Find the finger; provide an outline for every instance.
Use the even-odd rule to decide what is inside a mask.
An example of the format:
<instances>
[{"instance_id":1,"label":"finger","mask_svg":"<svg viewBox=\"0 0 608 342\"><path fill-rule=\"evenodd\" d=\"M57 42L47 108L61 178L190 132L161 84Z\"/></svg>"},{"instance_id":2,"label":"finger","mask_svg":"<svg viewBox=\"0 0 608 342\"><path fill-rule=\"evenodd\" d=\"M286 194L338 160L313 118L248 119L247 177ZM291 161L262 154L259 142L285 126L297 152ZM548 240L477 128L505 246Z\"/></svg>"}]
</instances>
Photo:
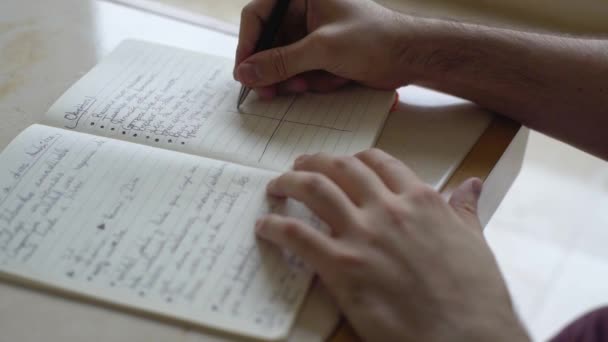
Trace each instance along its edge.
<instances>
[{"instance_id":1,"label":"finger","mask_svg":"<svg viewBox=\"0 0 608 342\"><path fill-rule=\"evenodd\" d=\"M314 35L309 35L300 40L289 45L274 48L257 53L243 61L237 68L236 73L237 79L245 85L251 87L258 87L272 85L286 80L301 73L322 68L324 60L320 54L319 50L315 48Z\"/></svg>"},{"instance_id":2,"label":"finger","mask_svg":"<svg viewBox=\"0 0 608 342\"><path fill-rule=\"evenodd\" d=\"M302 77L306 83L308 91L318 92L322 92L321 93L334 91L344 86L350 82L350 80L337 76L325 71L314 71L303 74Z\"/></svg>"},{"instance_id":3,"label":"finger","mask_svg":"<svg viewBox=\"0 0 608 342\"><path fill-rule=\"evenodd\" d=\"M268 193L273 196L292 198L303 203L319 217L330 226L333 234L341 234L343 229L351 225L354 215L356 215L356 208L343 191L333 182L328 178L318 173L295 171L291 171L284 174L270 182L267 188Z\"/></svg>"},{"instance_id":4,"label":"finger","mask_svg":"<svg viewBox=\"0 0 608 342\"><path fill-rule=\"evenodd\" d=\"M386 191L386 187L378 176L360 160L352 156L348 156L334 157L324 153L320 153L312 156L302 156L298 158L294 164L294 170L314 172L325 175L341 188L355 204L359 206L380 196Z\"/></svg>"},{"instance_id":5,"label":"finger","mask_svg":"<svg viewBox=\"0 0 608 342\"><path fill-rule=\"evenodd\" d=\"M305 93L308 89L308 85L306 81L302 76L296 76L284 82L283 82L278 85L278 93L281 95L287 95Z\"/></svg>"},{"instance_id":6,"label":"finger","mask_svg":"<svg viewBox=\"0 0 608 342\"><path fill-rule=\"evenodd\" d=\"M449 201L449 203L461 218L470 223L475 225L481 229L478 217L478 203L483 186L482 181L476 178L471 178L460 185L453 193Z\"/></svg>"},{"instance_id":7,"label":"finger","mask_svg":"<svg viewBox=\"0 0 608 342\"><path fill-rule=\"evenodd\" d=\"M274 98L277 94L277 87L273 86L267 86L269 87L254 88L253 91L257 94L260 99L265 100L270 100Z\"/></svg>"},{"instance_id":8,"label":"finger","mask_svg":"<svg viewBox=\"0 0 608 342\"><path fill-rule=\"evenodd\" d=\"M330 92L338 89L349 83L349 80L324 72L311 72L298 75L276 85L257 88L253 89L262 100L269 100L273 98L277 95L291 95L304 93L308 91L321 92Z\"/></svg>"},{"instance_id":9,"label":"finger","mask_svg":"<svg viewBox=\"0 0 608 342\"><path fill-rule=\"evenodd\" d=\"M278 93L281 95L285 95L300 94L308 91L317 92L329 92L337 90L350 82L349 80L339 77L323 71L313 71L301 74L291 78L286 81L282 82L278 85Z\"/></svg>"},{"instance_id":10,"label":"finger","mask_svg":"<svg viewBox=\"0 0 608 342\"><path fill-rule=\"evenodd\" d=\"M329 236L297 219L273 214L271 214L259 219L256 223L256 233L261 238L293 252L314 268L321 275L325 274L330 260L336 248L335 243Z\"/></svg>"},{"instance_id":11,"label":"finger","mask_svg":"<svg viewBox=\"0 0 608 342\"><path fill-rule=\"evenodd\" d=\"M241 62L254 53L257 42L261 34L265 22L271 13L275 3L278 0L253 0L242 9L241 16L241 20L238 45L235 60L235 79L236 77L236 68Z\"/></svg>"},{"instance_id":12,"label":"finger","mask_svg":"<svg viewBox=\"0 0 608 342\"><path fill-rule=\"evenodd\" d=\"M401 193L403 192L414 184L420 182L420 181L413 171L400 161L382 150L374 148L359 153L354 155L359 159L377 174L388 188L395 193Z\"/></svg>"}]
</instances>

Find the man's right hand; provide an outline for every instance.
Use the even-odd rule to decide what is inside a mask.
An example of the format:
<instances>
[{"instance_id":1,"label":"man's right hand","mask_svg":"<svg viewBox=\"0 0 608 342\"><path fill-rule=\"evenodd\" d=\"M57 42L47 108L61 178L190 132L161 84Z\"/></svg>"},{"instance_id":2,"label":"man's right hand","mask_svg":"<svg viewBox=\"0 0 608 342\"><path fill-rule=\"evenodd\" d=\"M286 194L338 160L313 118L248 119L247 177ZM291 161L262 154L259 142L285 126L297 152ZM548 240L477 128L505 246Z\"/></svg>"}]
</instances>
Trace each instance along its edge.
<instances>
[{"instance_id":1,"label":"man's right hand","mask_svg":"<svg viewBox=\"0 0 608 342\"><path fill-rule=\"evenodd\" d=\"M296 93L308 91L331 91L351 81L381 89L393 89L411 82L415 76L413 68L405 69L413 63L406 63L404 59L414 60L407 37L414 34L407 31L414 27L413 22L417 19L394 12L368 0L292 0L278 38L279 47L254 54L256 43L277 0L254 0L243 9L241 27L235 65L235 78L255 90L263 98L270 98L281 93Z\"/></svg>"}]
</instances>

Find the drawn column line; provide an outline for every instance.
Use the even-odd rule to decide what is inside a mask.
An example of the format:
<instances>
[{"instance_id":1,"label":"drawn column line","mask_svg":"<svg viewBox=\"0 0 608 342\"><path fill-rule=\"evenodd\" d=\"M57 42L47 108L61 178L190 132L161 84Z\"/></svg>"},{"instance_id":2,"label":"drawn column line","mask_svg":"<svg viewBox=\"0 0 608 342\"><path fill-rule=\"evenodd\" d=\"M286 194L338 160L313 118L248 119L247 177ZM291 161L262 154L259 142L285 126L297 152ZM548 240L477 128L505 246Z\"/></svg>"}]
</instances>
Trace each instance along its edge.
<instances>
[{"instance_id":1,"label":"drawn column line","mask_svg":"<svg viewBox=\"0 0 608 342\"><path fill-rule=\"evenodd\" d=\"M259 163L262 160L269 146L280 127L282 126L285 118L291 109L297 99L294 95L293 99L286 110L283 114L279 123L275 128L273 132L268 140L262 153L258 161Z\"/></svg>"}]
</instances>

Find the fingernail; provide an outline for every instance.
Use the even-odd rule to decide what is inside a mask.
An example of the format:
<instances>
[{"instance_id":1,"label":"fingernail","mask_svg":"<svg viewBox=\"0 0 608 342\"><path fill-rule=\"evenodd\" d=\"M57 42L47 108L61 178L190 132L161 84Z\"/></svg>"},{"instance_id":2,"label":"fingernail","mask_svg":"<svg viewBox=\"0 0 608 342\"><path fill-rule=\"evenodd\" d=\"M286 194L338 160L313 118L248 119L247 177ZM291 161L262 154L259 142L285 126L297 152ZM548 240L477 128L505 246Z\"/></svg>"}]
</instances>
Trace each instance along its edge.
<instances>
[{"instance_id":1,"label":"fingernail","mask_svg":"<svg viewBox=\"0 0 608 342\"><path fill-rule=\"evenodd\" d=\"M267 190L270 191L273 189L276 183L276 179L274 179L270 181L267 186Z\"/></svg>"},{"instance_id":2,"label":"fingernail","mask_svg":"<svg viewBox=\"0 0 608 342\"><path fill-rule=\"evenodd\" d=\"M257 82L261 79L257 67L250 63L245 63L238 67L237 74L240 81L247 84L253 84Z\"/></svg>"},{"instance_id":3,"label":"fingernail","mask_svg":"<svg viewBox=\"0 0 608 342\"><path fill-rule=\"evenodd\" d=\"M264 236L264 218L260 218L256 220L255 228L254 228L256 235L257 235L263 238Z\"/></svg>"},{"instance_id":4,"label":"fingernail","mask_svg":"<svg viewBox=\"0 0 608 342\"><path fill-rule=\"evenodd\" d=\"M472 189L475 195L478 197L480 196L483 188L483 184L481 180L479 179L474 179L472 183Z\"/></svg>"},{"instance_id":5,"label":"fingernail","mask_svg":"<svg viewBox=\"0 0 608 342\"><path fill-rule=\"evenodd\" d=\"M285 198L285 195L279 190L281 189L277 189L277 185L278 183L276 179L269 182L266 189L267 193L269 196L281 199Z\"/></svg>"}]
</instances>

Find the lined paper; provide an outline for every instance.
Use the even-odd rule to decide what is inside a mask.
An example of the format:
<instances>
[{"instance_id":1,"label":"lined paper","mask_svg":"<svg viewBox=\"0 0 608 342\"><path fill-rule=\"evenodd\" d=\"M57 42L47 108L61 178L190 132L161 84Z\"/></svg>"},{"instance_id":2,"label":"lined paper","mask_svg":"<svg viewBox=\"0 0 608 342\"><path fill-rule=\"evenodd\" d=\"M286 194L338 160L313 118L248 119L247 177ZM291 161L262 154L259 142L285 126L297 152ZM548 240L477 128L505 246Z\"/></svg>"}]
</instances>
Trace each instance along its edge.
<instances>
[{"instance_id":1,"label":"lined paper","mask_svg":"<svg viewBox=\"0 0 608 342\"><path fill-rule=\"evenodd\" d=\"M297 155L322 151L334 154L351 154L373 146L394 99L394 93L352 86L331 94L307 94L299 96L279 98L269 102L259 101L253 93L238 112L236 106L240 84L232 79L233 61L225 59L139 41L125 41L101 63L79 81L56 102L47 113L46 122L54 126L204 156L282 171L290 168Z\"/></svg>"},{"instance_id":2,"label":"lined paper","mask_svg":"<svg viewBox=\"0 0 608 342\"><path fill-rule=\"evenodd\" d=\"M254 337L276 339L287 335L311 281L312 273L298 258L256 240L253 231L254 220L265 212L274 211L303 219L318 228L320 224L306 208L294 202L270 203L265 198L265 184L276 175L272 172L50 127L35 125L23 132L0 156L0 269L5 276L22 278L125 306Z\"/></svg>"}]
</instances>

